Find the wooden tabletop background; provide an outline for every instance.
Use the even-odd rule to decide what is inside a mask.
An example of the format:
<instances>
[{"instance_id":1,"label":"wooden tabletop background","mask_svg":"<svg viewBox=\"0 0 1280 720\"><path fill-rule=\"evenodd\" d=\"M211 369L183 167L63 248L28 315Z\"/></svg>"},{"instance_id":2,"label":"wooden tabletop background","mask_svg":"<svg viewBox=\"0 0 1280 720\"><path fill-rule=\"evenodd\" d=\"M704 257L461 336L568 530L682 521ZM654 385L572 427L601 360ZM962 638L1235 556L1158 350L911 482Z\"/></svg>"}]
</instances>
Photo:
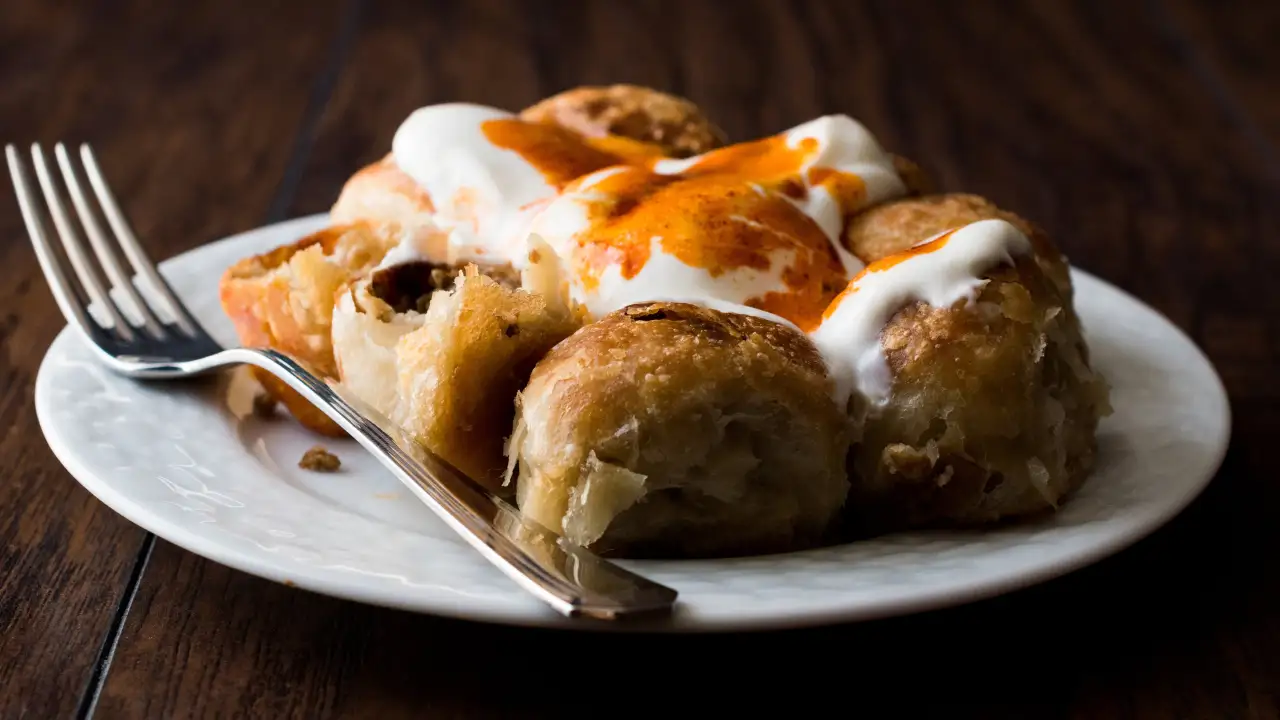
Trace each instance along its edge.
<instances>
[{"instance_id":1,"label":"wooden tabletop background","mask_svg":"<svg viewBox=\"0 0 1280 720\"><path fill-rule=\"evenodd\" d=\"M820 2L628 2L311 0L294 2L5 0L0 17L0 141L91 141L147 248L161 258L260 224L325 210L350 172L386 152L397 124L414 108L436 101L466 100L517 109L569 86L627 81L690 96L738 140L771 133L825 112L846 112L865 122L887 147L922 162L944 186L982 194L1047 226L1075 263L1151 303L1189 333L1213 359L1231 394L1235 432L1224 467L1206 493L1170 526L1113 559L1036 588L958 609L868 624L781 633L687 637L594 636L488 626L372 608L292 589L225 568L152 537L93 499L56 461L37 428L31 387L43 353L63 322L41 278L12 200L0 200L0 590L0 717L490 717L676 714L697 707L723 712L779 698L799 717L830 700L860 709L886 702L899 713L954 704L950 716L1109 718L1274 718L1280 716L1280 499L1267 428L1280 421L1280 93L1280 5L1244 2Z\"/></svg>"}]
</instances>

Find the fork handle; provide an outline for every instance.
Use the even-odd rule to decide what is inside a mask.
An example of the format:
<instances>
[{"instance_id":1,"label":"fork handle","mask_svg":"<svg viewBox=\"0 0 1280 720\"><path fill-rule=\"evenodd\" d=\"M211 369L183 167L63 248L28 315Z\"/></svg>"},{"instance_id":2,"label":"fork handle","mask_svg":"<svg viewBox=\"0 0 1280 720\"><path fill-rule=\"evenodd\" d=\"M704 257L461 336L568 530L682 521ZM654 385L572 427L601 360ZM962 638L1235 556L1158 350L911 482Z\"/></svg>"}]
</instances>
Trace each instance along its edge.
<instances>
[{"instance_id":1,"label":"fork handle","mask_svg":"<svg viewBox=\"0 0 1280 720\"><path fill-rule=\"evenodd\" d=\"M208 369L233 364L252 364L276 375L324 411L401 480L414 494L479 552L521 586L566 616L611 620L637 616L650 617L670 613L676 599L677 591L649 580L596 555L523 516L513 506L484 489L435 454L420 445L380 413L355 398L347 397L282 353L267 349L233 348L207 358Z\"/></svg>"}]
</instances>

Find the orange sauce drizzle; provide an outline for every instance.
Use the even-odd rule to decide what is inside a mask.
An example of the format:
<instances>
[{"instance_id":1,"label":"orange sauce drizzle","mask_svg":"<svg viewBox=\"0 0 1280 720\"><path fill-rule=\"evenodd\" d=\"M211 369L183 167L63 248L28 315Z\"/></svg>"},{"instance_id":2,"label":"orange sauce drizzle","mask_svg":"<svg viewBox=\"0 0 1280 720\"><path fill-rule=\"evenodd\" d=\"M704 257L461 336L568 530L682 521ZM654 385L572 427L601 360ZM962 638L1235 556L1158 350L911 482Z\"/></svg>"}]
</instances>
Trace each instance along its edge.
<instances>
[{"instance_id":1,"label":"orange sauce drizzle","mask_svg":"<svg viewBox=\"0 0 1280 720\"><path fill-rule=\"evenodd\" d=\"M952 229L938 236L934 239L911 248L902 252L887 256L873 262L860 271L830 303L822 314L822 320L829 318L846 298L857 292L859 282L868 275L885 271L911 258L929 254L945 247L957 229Z\"/></svg>"},{"instance_id":2,"label":"orange sauce drizzle","mask_svg":"<svg viewBox=\"0 0 1280 720\"><path fill-rule=\"evenodd\" d=\"M663 156L658 146L615 136L588 138L556 125L501 118L483 123L485 137L496 146L516 152L542 173L549 183L561 191L574 189L576 180L605 167L628 166L592 184L587 195L608 199L587 201L591 227L578 238L575 273L586 291L594 291L606 269L617 265L624 279L634 278L649 261L653 238L660 237L662 250L691 267L703 269L713 277L740 270L772 271L774 262L788 261L779 274L786 289L747 299L744 304L782 316L806 331L817 328L834 298L847 284L843 264L820 227L786 198L805 199L809 187L823 187L847 214L861 206L867 193L860 177L826 168L802 169L819 150L817 139L804 137L792 147L783 134L707 152L678 174L657 174L652 168Z\"/></svg>"},{"instance_id":3,"label":"orange sauce drizzle","mask_svg":"<svg viewBox=\"0 0 1280 720\"><path fill-rule=\"evenodd\" d=\"M788 146L785 136L777 135L768 138L737 144L711 151L699 157L697 161L680 174L686 177L713 175L732 175L749 178L758 183L766 185L784 178L796 175L807 159L819 149L815 138L803 138L796 147Z\"/></svg>"},{"instance_id":4,"label":"orange sauce drizzle","mask_svg":"<svg viewBox=\"0 0 1280 720\"><path fill-rule=\"evenodd\" d=\"M592 137L582 137L583 141L596 149L614 156L626 164L647 165L652 162L665 157L663 149L658 145L615 135L605 135Z\"/></svg>"},{"instance_id":5,"label":"orange sauce drizzle","mask_svg":"<svg viewBox=\"0 0 1280 720\"><path fill-rule=\"evenodd\" d=\"M483 123L481 129L487 139L496 146L516 152L541 172L549 184L559 189L582 176L603 168L616 165L649 162L662 156L661 148L647 143L613 136L587 139L573 131L554 124L529 122L513 118L489 120Z\"/></svg>"},{"instance_id":6,"label":"orange sauce drizzle","mask_svg":"<svg viewBox=\"0 0 1280 720\"><path fill-rule=\"evenodd\" d=\"M589 189L610 199L590 205L591 229L581 237L575 272L588 292L597 287L601 276L610 266L618 266L624 278L633 278L648 262L654 237L659 237L662 250L689 266L706 270L713 277L746 268L768 273L784 253L789 264L780 273L787 292L772 292L746 300L744 304L785 317L804 330L815 329L830 298L845 285L844 267L823 231L792 203L775 193L759 193L741 176L730 172L660 175L642 168L632 168L611 174Z\"/></svg>"},{"instance_id":7,"label":"orange sauce drizzle","mask_svg":"<svg viewBox=\"0 0 1280 720\"><path fill-rule=\"evenodd\" d=\"M859 176L829 168L810 168L807 174L810 186L824 188L843 211L846 218L851 215L864 204L866 197L866 187L864 182Z\"/></svg>"}]
</instances>

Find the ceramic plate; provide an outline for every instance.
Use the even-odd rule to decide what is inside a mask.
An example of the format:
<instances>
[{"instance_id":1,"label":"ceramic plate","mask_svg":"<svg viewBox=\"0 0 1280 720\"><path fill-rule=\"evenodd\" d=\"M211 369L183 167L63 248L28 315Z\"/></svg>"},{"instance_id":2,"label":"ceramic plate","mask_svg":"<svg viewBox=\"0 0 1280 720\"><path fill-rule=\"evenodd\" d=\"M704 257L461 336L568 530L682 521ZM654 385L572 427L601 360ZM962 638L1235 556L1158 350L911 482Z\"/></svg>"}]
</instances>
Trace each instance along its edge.
<instances>
[{"instance_id":1,"label":"ceramic plate","mask_svg":"<svg viewBox=\"0 0 1280 720\"><path fill-rule=\"evenodd\" d=\"M251 413L252 383L242 371L199 384L146 384L118 377L96 364L79 337L66 328L50 346L35 383L38 418L52 449L77 480L112 509L164 539L219 563L272 580L352 600L441 615L524 625L579 627L528 596L456 537L354 441L323 441L344 463L337 474L314 474L297 468L298 457L319 440L286 418L262 420ZM1187 337L1151 308L1086 273L1076 271L1077 302L1097 365L1113 385L1116 413L1101 424L1098 471L1060 512L1042 520L984 532L913 532L801 553L728 560L630 562L629 566L680 591L680 607L666 629L681 631L760 629L866 619L931 609L995 595L1076 569L1128 546L1174 516L1206 486L1221 461L1229 437L1229 411L1224 389L1209 362ZM196 249L162 264L162 271L206 328L227 345L235 342L234 330L219 308L217 285L222 271L236 260L294 240L325 224L325 216L313 216L256 230Z\"/></svg>"}]
</instances>

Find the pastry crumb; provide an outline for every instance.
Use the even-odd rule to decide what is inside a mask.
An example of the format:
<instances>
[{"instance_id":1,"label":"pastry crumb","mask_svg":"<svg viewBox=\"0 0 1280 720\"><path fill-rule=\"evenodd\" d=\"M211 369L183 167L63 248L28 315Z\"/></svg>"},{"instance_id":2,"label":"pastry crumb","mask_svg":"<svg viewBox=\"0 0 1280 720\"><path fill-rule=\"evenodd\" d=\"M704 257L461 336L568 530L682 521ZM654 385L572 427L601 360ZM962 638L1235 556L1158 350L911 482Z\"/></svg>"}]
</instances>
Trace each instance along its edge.
<instances>
[{"instance_id":1,"label":"pastry crumb","mask_svg":"<svg viewBox=\"0 0 1280 720\"><path fill-rule=\"evenodd\" d=\"M303 455L298 464L301 468L319 472L333 472L338 470L341 465L340 459L323 447L318 445L311 448Z\"/></svg>"},{"instance_id":2,"label":"pastry crumb","mask_svg":"<svg viewBox=\"0 0 1280 720\"><path fill-rule=\"evenodd\" d=\"M259 392L253 396L252 410L255 417L265 418L274 417L278 402L275 398L268 393L264 392Z\"/></svg>"}]
</instances>

